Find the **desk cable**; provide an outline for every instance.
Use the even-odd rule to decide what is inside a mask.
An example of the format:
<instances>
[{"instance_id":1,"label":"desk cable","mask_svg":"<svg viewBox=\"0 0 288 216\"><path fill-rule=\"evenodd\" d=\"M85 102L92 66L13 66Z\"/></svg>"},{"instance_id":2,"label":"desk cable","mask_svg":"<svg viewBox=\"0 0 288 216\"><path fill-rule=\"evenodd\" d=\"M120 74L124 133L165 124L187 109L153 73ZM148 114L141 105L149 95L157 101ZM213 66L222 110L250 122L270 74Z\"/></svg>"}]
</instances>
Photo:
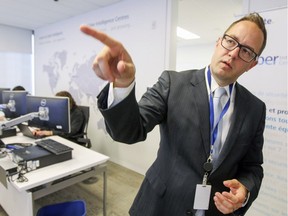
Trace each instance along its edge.
<instances>
[{"instance_id":1,"label":"desk cable","mask_svg":"<svg viewBox=\"0 0 288 216\"><path fill-rule=\"evenodd\" d=\"M27 163L25 162L22 162L18 163L17 173L7 174L8 181L10 182L14 182L16 181L21 183L22 182L27 182L28 180L28 178L24 175L27 173L31 171L32 169L31 170L28 166L27 168Z\"/></svg>"}]
</instances>

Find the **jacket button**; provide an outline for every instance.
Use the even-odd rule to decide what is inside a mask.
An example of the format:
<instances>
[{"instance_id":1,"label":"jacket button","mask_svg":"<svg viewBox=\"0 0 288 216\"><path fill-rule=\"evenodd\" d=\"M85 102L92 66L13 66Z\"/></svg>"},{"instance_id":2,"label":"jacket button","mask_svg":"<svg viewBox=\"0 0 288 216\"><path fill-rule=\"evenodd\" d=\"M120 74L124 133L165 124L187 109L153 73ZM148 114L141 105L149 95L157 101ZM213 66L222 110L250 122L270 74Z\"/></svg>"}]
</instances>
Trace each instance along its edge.
<instances>
[{"instance_id":1,"label":"jacket button","mask_svg":"<svg viewBox=\"0 0 288 216\"><path fill-rule=\"evenodd\" d=\"M186 215L189 216L193 216L194 215L193 210L189 209L187 210L186 211Z\"/></svg>"}]
</instances>

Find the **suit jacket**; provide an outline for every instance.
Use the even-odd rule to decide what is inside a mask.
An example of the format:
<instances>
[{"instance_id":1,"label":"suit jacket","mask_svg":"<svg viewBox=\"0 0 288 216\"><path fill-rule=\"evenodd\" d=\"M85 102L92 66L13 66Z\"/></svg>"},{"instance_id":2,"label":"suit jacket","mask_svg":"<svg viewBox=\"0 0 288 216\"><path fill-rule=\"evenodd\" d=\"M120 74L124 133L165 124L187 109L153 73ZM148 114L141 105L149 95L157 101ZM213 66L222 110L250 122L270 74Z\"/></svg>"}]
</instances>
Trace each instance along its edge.
<instances>
[{"instance_id":1,"label":"suit jacket","mask_svg":"<svg viewBox=\"0 0 288 216\"><path fill-rule=\"evenodd\" d=\"M210 147L209 104L205 79L205 69L191 70L182 72L164 71L155 85L147 91L137 104L134 90L121 102L114 107L107 109L108 86L105 87L98 97L98 106L105 119L107 131L114 140L125 143L130 144L145 140L147 135L155 126L159 124L161 139L157 157L147 172L145 178L130 210L130 215L143 216L162 216L167 215L171 216L194 215L193 207L196 184L202 183L204 172L203 166L209 155ZM214 205L213 196L217 190L221 192L228 189L222 184L224 180L236 178L250 191L250 198L245 207L241 208L232 215L243 215L258 195L263 176L263 170L261 166L263 162L262 151L266 109L265 104L253 95L240 84L236 83L235 105L230 129L220 155L208 180L208 184L212 184L212 189L209 208L206 212L205 216L214 216L223 215Z\"/></svg>"}]
</instances>

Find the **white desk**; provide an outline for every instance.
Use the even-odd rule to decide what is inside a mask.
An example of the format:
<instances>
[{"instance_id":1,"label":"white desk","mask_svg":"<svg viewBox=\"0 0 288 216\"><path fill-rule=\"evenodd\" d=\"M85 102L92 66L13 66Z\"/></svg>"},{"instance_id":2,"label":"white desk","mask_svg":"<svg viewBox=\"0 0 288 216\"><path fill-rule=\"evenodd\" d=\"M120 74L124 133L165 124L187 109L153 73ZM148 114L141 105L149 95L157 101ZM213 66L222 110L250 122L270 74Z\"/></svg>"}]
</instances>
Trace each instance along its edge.
<instances>
[{"instance_id":1,"label":"white desk","mask_svg":"<svg viewBox=\"0 0 288 216\"><path fill-rule=\"evenodd\" d=\"M58 136L52 136L51 138L73 148L72 155L72 159L59 163L38 169L37 169L24 175L29 180L26 182L7 182L7 188L2 184L0 182L0 201L1 205L5 210L9 216L30 216L35 215L33 203L37 199L84 180L99 173L103 173L103 215L106 215L106 190L107 185L106 174L106 163L109 159L109 157L86 148L62 138ZM36 140L20 135L2 139L5 144L9 143L26 142L33 142ZM10 159L6 157L1 159L0 162L6 160Z\"/></svg>"}]
</instances>

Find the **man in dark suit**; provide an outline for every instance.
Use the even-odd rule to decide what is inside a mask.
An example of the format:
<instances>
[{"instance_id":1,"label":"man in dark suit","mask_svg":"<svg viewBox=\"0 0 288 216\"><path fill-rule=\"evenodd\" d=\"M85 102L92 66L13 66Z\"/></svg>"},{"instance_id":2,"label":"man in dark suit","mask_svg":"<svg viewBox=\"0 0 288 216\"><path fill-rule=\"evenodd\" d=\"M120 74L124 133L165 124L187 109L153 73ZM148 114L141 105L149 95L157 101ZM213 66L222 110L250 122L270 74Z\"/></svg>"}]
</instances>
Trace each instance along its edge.
<instances>
[{"instance_id":1,"label":"man in dark suit","mask_svg":"<svg viewBox=\"0 0 288 216\"><path fill-rule=\"evenodd\" d=\"M258 58L265 47L267 35L263 20L257 13L253 13L233 23L217 41L210 65L203 69L180 72L168 71L163 72L157 83L145 93L138 104L135 98L135 67L130 56L121 43L98 31L87 26L81 26L82 31L102 42L105 46L95 59L93 66L95 73L101 78L110 82L98 96L98 106L105 119L107 131L114 140L130 144L145 140L147 134L159 123L161 140L157 158L147 172L145 178L130 210L130 215L141 216L161 216L204 215L208 216L229 215L244 215L258 195L263 176L262 164L263 160L262 152L266 110L265 104L237 82L238 77L255 66ZM216 114L214 100L217 89L225 89L220 97L224 107L219 118L213 118ZM120 89L123 95L113 94ZM220 153L216 153L216 148L220 148ZM114 95L114 99L109 98Z\"/></svg>"}]
</instances>

